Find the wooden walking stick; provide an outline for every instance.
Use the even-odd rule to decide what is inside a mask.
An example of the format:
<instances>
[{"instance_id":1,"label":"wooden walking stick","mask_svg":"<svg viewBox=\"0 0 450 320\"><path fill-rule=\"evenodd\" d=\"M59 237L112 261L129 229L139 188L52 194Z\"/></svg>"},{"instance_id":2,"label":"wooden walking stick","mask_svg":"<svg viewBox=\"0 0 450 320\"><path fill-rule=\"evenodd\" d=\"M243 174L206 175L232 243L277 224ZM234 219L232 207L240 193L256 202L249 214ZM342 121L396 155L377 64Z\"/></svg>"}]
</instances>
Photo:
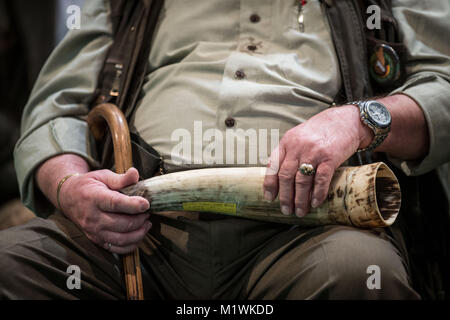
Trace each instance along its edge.
<instances>
[{"instance_id":1,"label":"wooden walking stick","mask_svg":"<svg viewBox=\"0 0 450 320\"><path fill-rule=\"evenodd\" d=\"M128 125L125 117L120 109L114 105L109 103L105 103L95 106L89 114L87 121L90 129L95 139L100 140L109 128L113 144L116 173L122 174L126 172L129 168L133 166L132 159L132 153L130 135ZM137 248L133 253L124 256L122 257L127 295L127 300L144 300L143 287L139 256L139 252Z\"/></svg>"}]
</instances>

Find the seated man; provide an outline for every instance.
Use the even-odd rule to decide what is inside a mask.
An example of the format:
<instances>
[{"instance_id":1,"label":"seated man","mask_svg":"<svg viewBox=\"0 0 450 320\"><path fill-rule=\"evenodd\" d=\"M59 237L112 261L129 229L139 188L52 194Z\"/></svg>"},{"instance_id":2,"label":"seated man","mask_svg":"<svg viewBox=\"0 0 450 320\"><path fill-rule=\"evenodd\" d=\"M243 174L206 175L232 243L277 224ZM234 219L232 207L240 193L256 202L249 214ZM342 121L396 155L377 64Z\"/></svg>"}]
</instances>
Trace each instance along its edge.
<instances>
[{"instance_id":1,"label":"seated man","mask_svg":"<svg viewBox=\"0 0 450 320\"><path fill-rule=\"evenodd\" d=\"M98 157L94 154L85 119L103 62L112 41L109 1L86 2L80 30L72 30L53 53L40 75L24 113L21 137L14 153L23 202L42 217L23 225L0 233L0 271L0 292L0 298L125 298L119 254L129 253L139 245L146 299L376 299L416 299L421 297L411 284L405 247L385 230L365 230L342 226L307 228L192 212L148 213L150 203L142 197L128 197L117 191L138 181L138 171L134 168L121 175L99 167ZM407 175L420 175L437 167L450 159L448 147L450 115L450 54L446 38L449 30L450 6L448 2L424 2L394 1L394 11L407 48L406 82L378 101L383 105L380 115L388 113L392 119L387 137L380 137L360 119L359 107L351 104L335 105L344 83L323 2L302 0L298 11L296 3L288 1L194 1L166 1L159 16L142 93L129 125L170 164L180 166L267 165L267 156L260 153L269 143L261 137L270 133L271 146L278 145L272 155L264 185L265 197L269 202L278 196L283 214L303 216L324 202L334 170L360 149L371 148L386 153ZM224 154L216 153L212 162L204 157L207 143L231 130L252 130L259 132L259 147L247 145L244 164L224 140ZM381 269L381 285L376 288L367 286L368 267L374 265ZM72 264L80 268L81 288L68 288L68 270ZM298 169L304 164L312 166L312 175ZM192 138L188 143L178 141L182 133ZM249 160L257 149L257 164ZM238 142L247 143L244 135Z\"/></svg>"}]
</instances>

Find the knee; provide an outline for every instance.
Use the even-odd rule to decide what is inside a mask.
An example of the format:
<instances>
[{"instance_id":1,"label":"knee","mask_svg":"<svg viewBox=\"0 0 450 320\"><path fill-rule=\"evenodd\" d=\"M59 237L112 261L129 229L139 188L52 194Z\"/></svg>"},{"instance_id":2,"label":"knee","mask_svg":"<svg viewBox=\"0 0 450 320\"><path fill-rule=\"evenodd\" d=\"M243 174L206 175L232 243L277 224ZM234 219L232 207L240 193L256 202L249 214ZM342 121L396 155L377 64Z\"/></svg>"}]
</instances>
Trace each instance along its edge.
<instances>
[{"instance_id":1,"label":"knee","mask_svg":"<svg viewBox=\"0 0 450 320\"><path fill-rule=\"evenodd\" d=\"M329 278L329 288L330 298L347 299L355 298L360 299L380 298L385 299L399 299L418 298L417 294L411 287L408 274L403 260L400 253L388 239L376 234L376 232L345 227L337 227L323 243L324 253L327 259Z\"/></svg>"},{"instance_id":2,"label":"knee","mask_svg":"<svg viewBox=\"0 0 450 320\"><path fill-rule=\"evenodd\" d=\"M39 249L33 246L34 243L39 242L40 238L33 234L26 225L24 225L4 230L0 232L0 271L0 299L22 299L25 297L29 297L27 288L30 288L30 284L34 283L38 284L39 280L32 276L34 270L37 270L43 266L43 263L39 261L40 254Z\"/></svg>"}]
</instances>

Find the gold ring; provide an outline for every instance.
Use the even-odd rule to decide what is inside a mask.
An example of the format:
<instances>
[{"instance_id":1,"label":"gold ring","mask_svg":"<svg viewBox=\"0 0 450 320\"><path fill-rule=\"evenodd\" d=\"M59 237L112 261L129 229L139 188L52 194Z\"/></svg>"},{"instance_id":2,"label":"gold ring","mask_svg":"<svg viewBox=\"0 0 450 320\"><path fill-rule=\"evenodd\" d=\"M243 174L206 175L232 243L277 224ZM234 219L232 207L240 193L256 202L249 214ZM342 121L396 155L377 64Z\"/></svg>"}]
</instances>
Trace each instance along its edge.
<instances>
[{"instance_id":1,"label":"gold ring","mask_svg":"<svg viewBox=\"0 0 450 320\"><path fill-rule=\"evenodd\" d=\"M313 176L315 174L315 170L312 164L306 163L302 163L304 164L301 164L298 170L299 170L301 174L308 176Z\"/></svg>"}]
</instances>

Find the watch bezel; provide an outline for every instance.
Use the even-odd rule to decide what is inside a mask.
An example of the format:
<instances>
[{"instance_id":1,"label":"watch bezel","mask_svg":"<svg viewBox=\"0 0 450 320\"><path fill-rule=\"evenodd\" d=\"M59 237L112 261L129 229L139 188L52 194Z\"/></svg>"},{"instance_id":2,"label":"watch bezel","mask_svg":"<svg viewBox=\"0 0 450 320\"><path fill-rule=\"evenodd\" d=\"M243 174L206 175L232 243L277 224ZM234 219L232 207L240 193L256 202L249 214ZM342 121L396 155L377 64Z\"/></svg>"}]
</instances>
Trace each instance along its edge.
<instances>
[{"instance_id":1,"label":"watch bezel","mask_svg":"<svg viewBox=\"0 0 450 320\"><path fill-rule=\"evenodd\" d=\"M389 111L385 105L377 101L371 100L364 102L363 110L366 116L366 120L371 122L370 123L373 125L381 129L384 129L390 127L392 119ZM369 109L371 105L375 104L379 106L385 110L389 118L387 122L386 123L382 123L373 118L373 117Z\"/></svg>"}]
</instances>

